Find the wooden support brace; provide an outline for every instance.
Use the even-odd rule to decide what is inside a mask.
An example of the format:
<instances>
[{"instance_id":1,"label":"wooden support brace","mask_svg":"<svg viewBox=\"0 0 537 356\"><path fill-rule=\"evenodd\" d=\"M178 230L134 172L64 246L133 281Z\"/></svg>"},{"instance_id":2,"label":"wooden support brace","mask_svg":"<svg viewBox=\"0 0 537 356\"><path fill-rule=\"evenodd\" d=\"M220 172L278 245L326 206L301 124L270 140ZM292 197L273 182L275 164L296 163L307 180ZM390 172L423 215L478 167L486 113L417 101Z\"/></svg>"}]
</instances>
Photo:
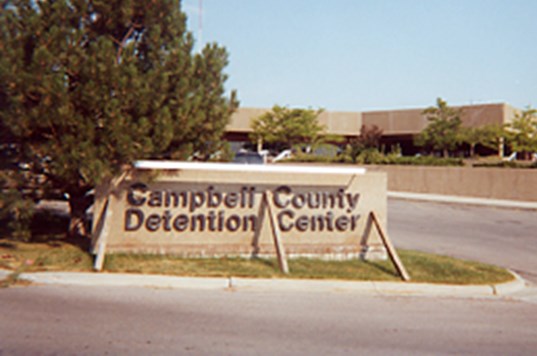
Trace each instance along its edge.
<instances>
[{"instance_id":1,"label":"wooden support brace","mask_svg":"<svg viewBox=\"0 0 537 356\"><path fill-rule=\"evenodd\" d=\"M280 269L284 274L289 274L289 269L286 255L284 247L282 243L281 235L277 221L272 209L270 202L271 201L272 193L268 190L263 193L263 203L266 207L268 211L272 234L277 256Z\"/></svg>"},{"instance_id":2,"label":"wooden support brace","mask_svg":"<svg viewBox=\"0 0 537 356\"><path fill-rule=\"evenodd\" d=\"M105 241L98 243L98 247L96 257L94 263L94 270L99 272L102 271L104 264L105 257L106 251L106 243Z\"/></svg>"},{"instance_id":3,"label":"wooden support brace","mask_svg":"<svg viewBox=\"0 0 537 356\"><path fill-rule=\"evenodd\" d=\"M399 274L404 281L409 281L410 277L399 257L392 243L388 236L382 228L375 214L372 210L370 213L370 217L381 238L382 242L386 249L390 258L396 269Z\"/></svg>"},{"instance_id":4,"label":"wooden support brace","mask_svg":"<svg viewBox=\"0 0 537 356\"><path fill-rule=\"evenodd\" d=\"M96 226L93 232L93 240L95 244L96 254L94 263L94 267L93 267L95 271L102 271L104 265L106 250L107 241L107 237L109 232L110 220L112 218L112 214L109 208L110 198L107 198L99 214L94 217L96 220Z\"/></svg>"},{"instance_id":5,"label":"wooden support brace","mask_svg":"<svg viewBox=\"0 0 537 356\"><path fill-rule=\"evenodd\" d=\"M96 271L102 271L104 264L106 252L107 242L112 216L112 210L109 206L119 186L125 179L129 173L129 169L124 169L122 173L117 177L112 179L108 185L96 188L96 201L94 204L94 225L92 231L92 250L95 254L94 269Z\"/></svg>"}]
</instances>

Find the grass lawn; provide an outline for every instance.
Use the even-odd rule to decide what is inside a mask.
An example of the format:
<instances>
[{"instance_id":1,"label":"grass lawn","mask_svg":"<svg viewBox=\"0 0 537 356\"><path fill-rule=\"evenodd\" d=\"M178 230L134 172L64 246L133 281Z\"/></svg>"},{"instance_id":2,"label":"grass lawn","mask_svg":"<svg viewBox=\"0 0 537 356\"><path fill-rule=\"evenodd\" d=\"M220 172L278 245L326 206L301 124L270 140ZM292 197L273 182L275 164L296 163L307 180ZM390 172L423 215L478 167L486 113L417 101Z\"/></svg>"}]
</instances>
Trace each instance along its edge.
<instances>
[{"instance_id":1,"label":"grass lawn","mask_svg":"<svg viewBox=\"0 0 537 356\"><path fill-rule=\"evenodd\" d=\"M106 256L104 272L117 272L187 276L278 278L298 278L376 281L401 281L390 261L367 262L359 260L339 261L325 261L301 258L289 260L290 275L284 275L279 271L277 259L207 258L189 259L166 255L112 254ZM71 242L60 239L53 239L42 242L23 243L0 238L0 268L11 270L16 273L42 271L92 271L93 257L87 253L87 247L84 241L75 241ZM402 261L411 277L411 282L420 282L454 284L491 284L505 282L513 279L512 275L504 269L490 265L413 251L401 250L399 252Z\"/></svg>"}]
</instances>

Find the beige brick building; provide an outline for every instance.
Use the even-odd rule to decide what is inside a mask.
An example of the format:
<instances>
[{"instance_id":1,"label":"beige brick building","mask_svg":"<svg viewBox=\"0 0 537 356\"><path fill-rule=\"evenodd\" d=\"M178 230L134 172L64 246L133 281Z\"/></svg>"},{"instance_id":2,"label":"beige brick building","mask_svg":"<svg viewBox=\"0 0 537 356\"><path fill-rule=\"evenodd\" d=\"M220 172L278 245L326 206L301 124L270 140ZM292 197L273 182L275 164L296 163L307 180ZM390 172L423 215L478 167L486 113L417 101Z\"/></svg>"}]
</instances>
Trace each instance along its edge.
<instances>
[{"instance_id":1,"label":"beige brick building","mask_svg":"<svg viewBox=\"0 0 537 356\"><path fill-rule=\"evenodd\" d=\"M329 134L337 134L349 139L359 135L362 125L370 126L375 125L383 130L382 143L387 146L398 144L402 149L404 154L414 154L417 150L413 144L413 137L423 130L427 125L427 120L422 113L425 108L411 109L356 112L325 111L320 115L319 121L325 125ZM469 127L477 127L489 124L503 124L512 120L516 109L505 103L485 104L456 107L462 109L462 117L463 125ZM251 131L250 124L251 120L270 110L259 108L240 108L233 116L231 121L226 130L226 139L231 142L248 142L248 135Z\"/></svg>"}]
</instances>

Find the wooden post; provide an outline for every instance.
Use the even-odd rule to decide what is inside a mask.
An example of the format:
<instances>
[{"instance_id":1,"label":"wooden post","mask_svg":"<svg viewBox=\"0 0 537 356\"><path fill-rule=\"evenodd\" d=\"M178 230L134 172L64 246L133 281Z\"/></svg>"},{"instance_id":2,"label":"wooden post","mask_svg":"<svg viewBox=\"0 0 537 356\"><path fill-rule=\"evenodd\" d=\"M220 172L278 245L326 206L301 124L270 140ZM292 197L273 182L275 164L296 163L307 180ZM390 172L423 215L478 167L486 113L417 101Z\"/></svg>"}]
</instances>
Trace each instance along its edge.
<instances>
[{"instance_id":1,"label":"wooden post","mask_svg":"<svg viewBox=\"0 0 537 356\"><path fill-rule=\"evenodd\" d=\"M257 152L259 153L261 152L263 148L262 149L263 145L263 140L260 136L257 141Z\"/></svg>"},{"instance_id":2,"label":"wooden post","mask_svg":"<svg viewBox=\"0 0 537 356\"><path fill-rule=\"evenodd\" d=\"M277 255L279 266L281 270L284 274L289 274L289 269L286 255L284 247L281 240L281 236L279 228L270 203L270 198L272 197L272 193L268 190L263 193L263 202L268 210L273 239Z\"/></svg>"},{"instance_id":3,"label":"wooden post","mask_svg":"<svg viewBox=\"0 0 537 356\"><path fill-rule=\"evenodd\" d=\"M410 277L405 268L388 236L384 231L381 226L377 218L375 213L371 210L370 217L374 225L378 232L391 260L400 276L405 281L409 281Z\"/></svg>"},{"instance_id":4,"label":"wooden post","mask_svg":"<svg viewBox=\"0 0 537 356\"><path fill-rule=\"evenodd\" d=\"M102 271L104 264L105 257L106 251L106 241L101 241L100 243L99 241L96 257L94 263L94 270L99 272Z\"/></svg>"},{"instance_id":5,"label":"wooden post","mask_svg":"<svg viewBox=\"0 0 537 356\"><path fill-rule=\"evenodd\" d=\"M109 207L111 198L110 194L106 199L103 206L96 215L97 211L94 211L94 219L96 219L96 225L92 233L93 234L92 239L94 241L94 245L93 249L95 254L94 269L96 271L100 271L103 269L106 251L107 239L109 232L110 225L110 221L112 218L112 212Z\"/></svg>"},{"instance_id":6,"label":"wooden post","mask_svg":"<svg viewBox=\"0 0 537 356\"><path fill-rule=\"evenodd\" d=\"M95 271L102 271L104 265L107 243L107 237L109 233L110 225L112 217L112 210L108 207L111 203L111 199L115 199L115 194L119 186L127 176L129 172L129 168L125 168L121 174L117 177L112 179L108 185L103 185L96 188L95 200L94 204L93 213L94 222L92 228L92 251L95 255L94 268Z\"/></svg>"}]
</instances>

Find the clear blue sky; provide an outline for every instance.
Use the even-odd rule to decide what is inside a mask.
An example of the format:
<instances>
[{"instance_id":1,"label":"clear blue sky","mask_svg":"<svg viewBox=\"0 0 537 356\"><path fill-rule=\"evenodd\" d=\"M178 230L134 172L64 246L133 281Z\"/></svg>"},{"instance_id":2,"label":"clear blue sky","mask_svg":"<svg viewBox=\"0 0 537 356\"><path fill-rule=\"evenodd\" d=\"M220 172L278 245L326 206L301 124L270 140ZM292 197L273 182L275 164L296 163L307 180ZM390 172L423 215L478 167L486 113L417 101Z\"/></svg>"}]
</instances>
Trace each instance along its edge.
<instances>
[{"instance_id":1,"label":"clear blue sky","mask_svg":"<svg viewBox=\"0 0 537 356\"><path fill-rule=\"evenodd\" d=\"M434 106L437 97L442 97L451 105L506 102L516 107L537 106L537 0L202 0L202 33L199 32L199 0L183 0L183 9L189 17L189 26L199 43L216 42L228 49L230 62L225 72L230 76L226 88L237 90L242 107L271 107L275 104L293 107L322 108L332 111L356 111Z\"/></svg>"}]
</instances>

